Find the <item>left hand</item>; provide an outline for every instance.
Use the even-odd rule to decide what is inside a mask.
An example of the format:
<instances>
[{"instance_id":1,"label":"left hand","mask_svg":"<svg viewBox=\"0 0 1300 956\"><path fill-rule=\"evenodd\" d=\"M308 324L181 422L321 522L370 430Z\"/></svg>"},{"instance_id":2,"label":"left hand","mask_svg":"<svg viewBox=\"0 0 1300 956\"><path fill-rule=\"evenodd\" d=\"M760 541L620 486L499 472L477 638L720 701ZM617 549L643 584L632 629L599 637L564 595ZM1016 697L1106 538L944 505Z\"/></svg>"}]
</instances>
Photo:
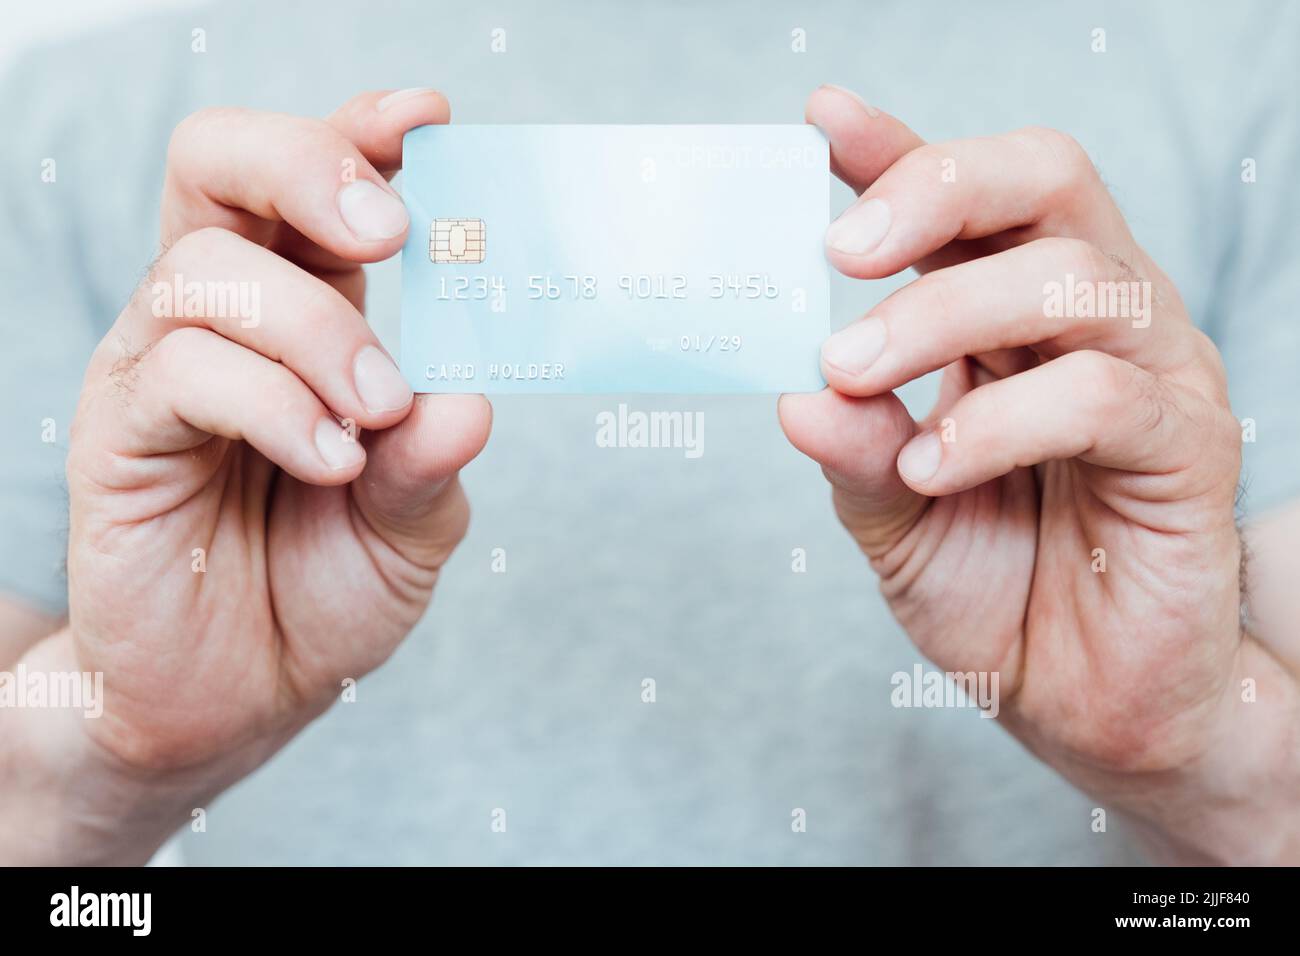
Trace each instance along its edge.
<instances>
[{"instance_id":1,"label":"left hand","mask_svg":"<svg viewBox=\"0 0 1300 956\"><path fill-rule=\"evenodd\" d=\"M1214 345L1191 322L1176 288L1136 242L1081 146L1064 134L1036 128L994 137L927 146L901 123L835 88L822 88L809 101L808 115L831 139L833 168L861 197L827 232L827 257L840 272L859 279L881 278L913 266L924 274L824 343L821 366L830 388L818 394L782 396L780 418L791 443L824 466L839 517L871 561L892 609L921 651L946 672L999 672L1001 720L1032 751L1082 787L1114 802L1162 832L1188 857L1244 854L1249 843L1186 844L1182 834L1209 800L1266 770L1238 762L1285 746L1284 715L1264 723L1242 699L1241 680L1250 677L1293 700L1295 684L1239 625L1241 551L1233 513L1240 465L1240 426L1229 408L1224 369ZM915 423L892 389L942 368L940 399L925 420ZM1091 304L1073 297L1082 288L1098 294ZM1111 293L1133 293L1125 311Z\"/></svg>"}]
</instances>

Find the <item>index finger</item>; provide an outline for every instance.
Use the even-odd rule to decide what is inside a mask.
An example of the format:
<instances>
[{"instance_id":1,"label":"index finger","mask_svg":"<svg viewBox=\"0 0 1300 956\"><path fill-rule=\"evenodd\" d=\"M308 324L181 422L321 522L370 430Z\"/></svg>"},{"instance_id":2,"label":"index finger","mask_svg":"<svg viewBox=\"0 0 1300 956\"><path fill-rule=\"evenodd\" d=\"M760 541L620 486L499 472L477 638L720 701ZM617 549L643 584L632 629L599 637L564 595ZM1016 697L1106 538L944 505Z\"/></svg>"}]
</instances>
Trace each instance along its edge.
<instances>
[{"instance_id":1,"label":"index finger","mask_svg":"<svg viewBox=\"0 0 1300 956\"><path fill-rule=\"evenodd\" d=\"M869 104L856 93L838 86L828 84L820 87L811 94L805 108L805 120L818 127L828 138L830 145L830 159L832 172L859 195L901 157L924 144L924 140L898 119Z\"/></svg>"},{"instance_id":2,"label":"index finger","mask_svg":"<svg viewBox=\"0 0 1300 956\"><path fill-rule=\"evenodd\" d=\"M952 244L1000 237L1007 247L1045 236L1083 239L1130 261L1138 261L1131 235L1084 148L1068 136L1050 129L1027 129L999 136L929 145L909 152L882 174L826 232L827 257L838 271L855 278L882 278L917 264Z\"/></svg>"},{"instance_id":3,"label":"index finger","mask_svg":"<svg viewBox=\"0 0 1300 956\"><path fill-rule=\"evenodd\" d=\"M409 222L405 207L379 168L391 172L400 162L402 136L410 127L447 120L447 101L438 94L414 97L401 108L378 108L388 94L381 92L360 95L339 111L353 119L347 124L241 109L205 109L183 120L171 138L162 213L162 236L168 246L186 233L215 225L261 244L286 246L274 250L309 268L336 268L388 258L401 248Z\"/></svg>"},{"instance_id":4,"label":"index finger","mask_svg":"<svg viewBox=\"0 0 1300 956\"><path fill-rule=\"evenodd\" d=\"M372 91L355 96L323 121L350 142L386 183L401 168L403 139L406 132L421 125L445 125L450 120L450 106L444 95L430 88L410 88L396 91L388 90ZM325 270L340 270L352 267L352 262L331 253L300 233L287 231L278 237L273 247L275 251L310 269ZM388 254L400 247L399 242Z\"/></svg>"},{"instance_id":5,"label":"index finger","mask_svg":"<svg viewBox=\"0 0 1300 956\"><path fill-rule=\"evenodd\" d=\"M390 178L401 168L403 136L407 131L421 125L446 125L450 120L450 106L444 95L434 89L421 87L392 91L374 91L361 94L349 100L325 120L355 145L366 159L384 176Z\"/></svg>"}]
</instances>

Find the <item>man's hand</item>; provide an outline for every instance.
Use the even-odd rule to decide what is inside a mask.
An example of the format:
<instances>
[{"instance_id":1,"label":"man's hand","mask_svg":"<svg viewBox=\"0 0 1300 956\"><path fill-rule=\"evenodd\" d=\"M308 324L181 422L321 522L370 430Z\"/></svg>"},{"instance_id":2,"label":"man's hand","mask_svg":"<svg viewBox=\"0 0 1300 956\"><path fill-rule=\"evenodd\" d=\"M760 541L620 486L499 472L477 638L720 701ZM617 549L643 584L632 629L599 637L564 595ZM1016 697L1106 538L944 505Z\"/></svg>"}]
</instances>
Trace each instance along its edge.
<instances>
[{"instance_id":1,"label":"man's hand","mask_svg":"<svg viewBox=\"0 0 1300 956\"><path fill-rule=\"evenodd\" d=\"M69 627L31 651L43 667L104 673L105 714L80 723L88 736L78 785L166 789L169 807L151 833L138 833L128 855L145 857L181 819L188 794L216 792L259 764L335 699L347 678L358 678L384 661L423 614L441 567L466 530L469 510L456 475L488 439L491 408L482 396L414 396L363 317L365 264L397 253L408 230L407 213L386 180L400 167L402 134L415 125L448 122L447 101L430 90L360 95L325 122L239 110L206 110L183 121L171 140L161 217L164 252L90 361L75 421L67 470L71 503ZM43 729L32 728L27 744L38 763ZM76 837L53 836L74 857Z\"/></svg>"},{"instance_id":2,"label":"man's hand","mask_svg":"<svg viewBox=\"0 0 1300 956\"><path fill-rule=\"evenodd\" d=\"M833 167L860 198L827 232L827 257L840 272L859 279L881 278L915 265L922 275L826 342L821 356L827 391L781 398L781 424L794 445L824 466L839 517L872 562L892 610L924 654L947 672L999 672L1001 719L1031 750L1081 786L1148 824L1156 844L1176 858L1274 859L1297 851L1297 697L1294 677L1240 626L1240 547L1233 514L1240 464L1240 426L1229 409L1223 368L1213 344L1193 326L1174 286L1137 244L1082 148L1062 133L1033 129L985 139L926 145L901 123L835 88L822 88L809 100L808 115L831 139ZM924 421L915 423L892 390L924 374L944 369L939 401ZM1233 804L1289 821L1275 843L1241 830L1243 818L1210 820ZM1247 679L1254 681L1255 703L1242 698Z\"/></svg>"}]
</instances>

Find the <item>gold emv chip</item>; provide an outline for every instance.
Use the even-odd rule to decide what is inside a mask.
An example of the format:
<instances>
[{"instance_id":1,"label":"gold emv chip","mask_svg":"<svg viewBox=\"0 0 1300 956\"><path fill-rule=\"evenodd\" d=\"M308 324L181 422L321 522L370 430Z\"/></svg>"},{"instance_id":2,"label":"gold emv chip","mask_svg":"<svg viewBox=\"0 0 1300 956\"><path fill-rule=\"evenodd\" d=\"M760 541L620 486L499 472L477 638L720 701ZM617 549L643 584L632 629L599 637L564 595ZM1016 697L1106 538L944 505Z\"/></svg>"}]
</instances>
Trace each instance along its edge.
<instances>
[{"instance_id":1,"label":"gold emv chip","mask_svg":"<svg viewBox=\"0 0 1300 956\"><path fill-rule=\"evenodd\" d=\"M486 250L486 231L484 222L480 219L440 219L433 220L430 235L430 259L436 263L480 263L484 261Z\"/></svg>"}]
</instances>

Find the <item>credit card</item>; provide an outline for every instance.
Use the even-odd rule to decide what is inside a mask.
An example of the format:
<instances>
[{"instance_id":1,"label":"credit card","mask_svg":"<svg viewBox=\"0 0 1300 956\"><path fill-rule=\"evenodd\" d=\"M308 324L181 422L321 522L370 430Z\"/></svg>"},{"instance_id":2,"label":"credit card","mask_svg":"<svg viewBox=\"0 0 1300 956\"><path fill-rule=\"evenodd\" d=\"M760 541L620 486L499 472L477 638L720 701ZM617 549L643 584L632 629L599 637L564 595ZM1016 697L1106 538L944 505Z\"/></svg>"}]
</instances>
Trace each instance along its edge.
<instances>
[{"instance_id":1,"label":"credit card","mask_svg":"<svg viewBox=\"0 0 1300 956\"><path fill-rule=\"evenodd\" d=\"M820 391L819 348L829 333L829 274L823 251L830 201L829 146L820 132L809 125L467 125L418 127L404 138L402 191L412 221L402 256L402 370L417 392L552 393L750 393Z\"/></svg>"}]
</instances>

